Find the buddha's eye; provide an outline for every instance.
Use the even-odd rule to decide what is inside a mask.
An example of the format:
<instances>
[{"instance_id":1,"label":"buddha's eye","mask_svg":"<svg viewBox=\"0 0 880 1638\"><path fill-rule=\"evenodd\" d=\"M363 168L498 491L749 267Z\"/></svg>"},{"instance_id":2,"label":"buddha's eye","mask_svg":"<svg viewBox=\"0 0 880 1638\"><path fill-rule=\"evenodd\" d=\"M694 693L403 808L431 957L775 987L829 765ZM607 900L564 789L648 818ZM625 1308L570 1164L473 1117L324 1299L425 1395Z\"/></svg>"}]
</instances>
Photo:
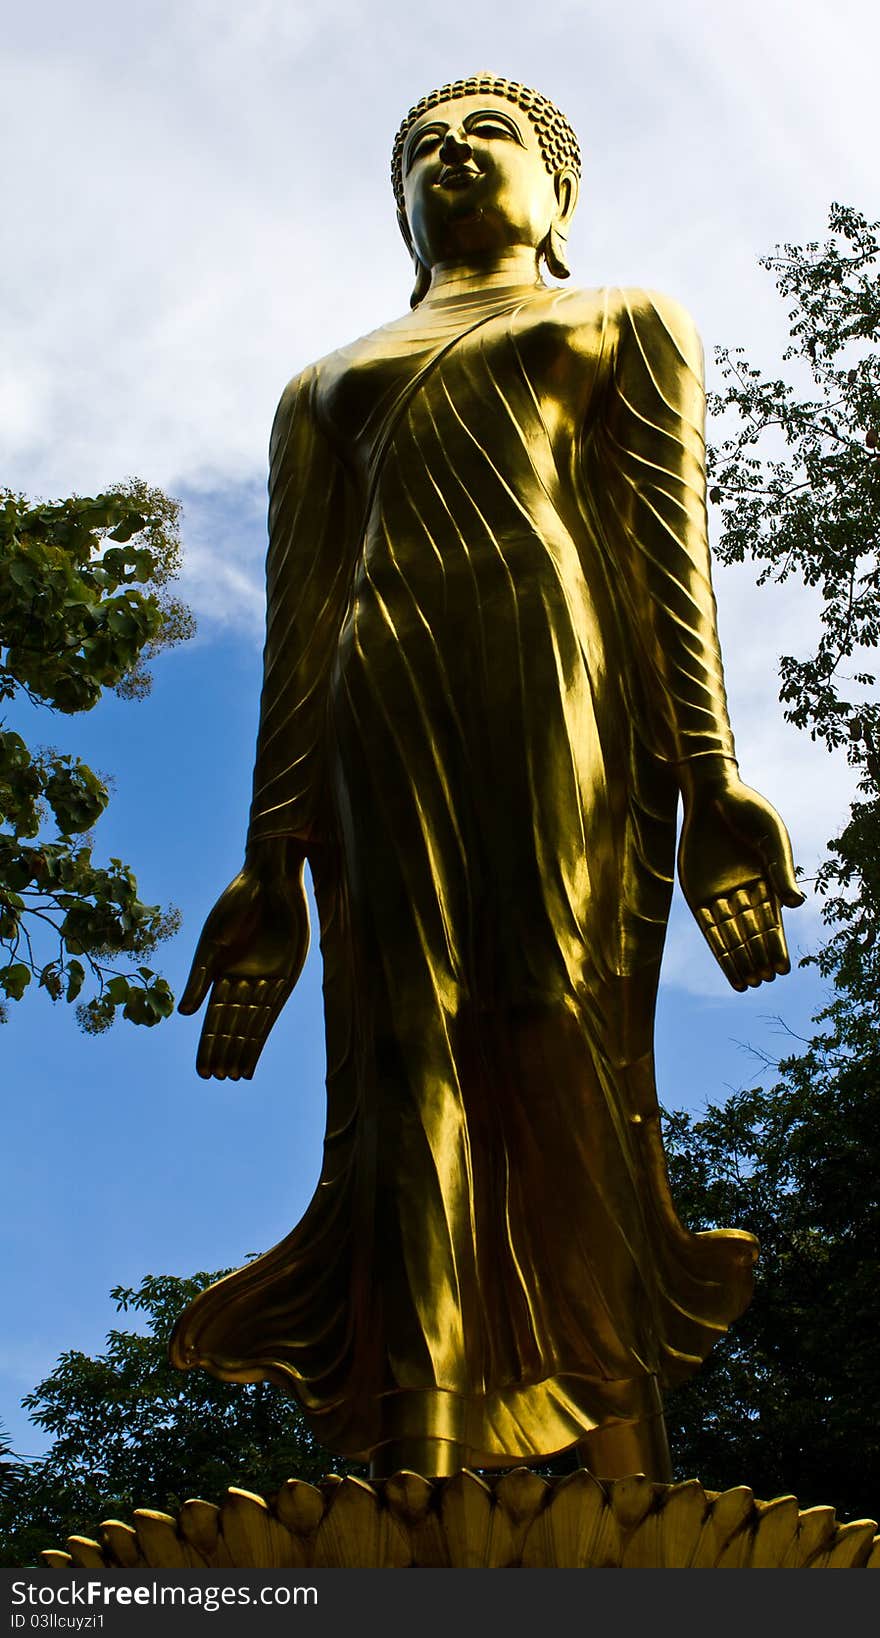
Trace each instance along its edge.
<instances>
[{"instance_id":1,"label":"buddha's eye","mask_svg":"<svg viewBox=\"0 0 880 1638\"><path fill-rule=\"evenodd\" d=\"M468 129L469 133L473 133L488 137L498 137L513 140L513 132L501 123L489 118L482 118L470 124Z\"/></svg>"},{"instance_id":2,"label":"buddha's eye","mask_svg":"<svg viewBox=\"0 0 880 1638\"><path fill-rule=\"evenodd\" d=\"M408 152L407 163L407 171L414 162L436 148L440 140L440 134L438 130L432 129L424 132L412 141Z\"/></svg>"},{"instance_id":3,"label":"buddha's eye","mask_svg":"<svg viewBox=\"0 0 880 1638\"><path fill-rule=\"evenodd\" d=\"M473 115L466 121L465 128L468 134L474 134L485 139L499 139L513 141L525 147L521 135L514 123L497 114L487 112Z\"/></svg>"}]
</instances>

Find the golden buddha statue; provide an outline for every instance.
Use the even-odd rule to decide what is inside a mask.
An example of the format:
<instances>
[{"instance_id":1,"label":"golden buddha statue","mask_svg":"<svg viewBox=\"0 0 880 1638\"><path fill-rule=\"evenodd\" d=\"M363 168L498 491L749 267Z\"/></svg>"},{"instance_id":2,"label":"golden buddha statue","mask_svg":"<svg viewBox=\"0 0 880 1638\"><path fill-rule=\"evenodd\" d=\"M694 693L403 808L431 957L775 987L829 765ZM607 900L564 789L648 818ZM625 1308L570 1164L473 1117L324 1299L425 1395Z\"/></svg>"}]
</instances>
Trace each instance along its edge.
<instances>
[{"instance_id":1,"label":"golden buddha statue","mask_svg":"<svg viewBox=\"0 0 880 1638\"><path fill-rule=\"evenodd\" d=\"M308 860L320 915L327 1047L327 1125L322 1175L304 1219L280 1245L201 1294L179 1319L172 1358L234 1381L272 1380L298 1395L314 1433L330 1450L370 1460L376 1476L407 1466L428 1475L527 1463L574 1446L594 1473L669 1476L661 1390L689 1376L749 1300L756 1242L743 1231L688 1232L674 1214L662 1152L652 1048L655 999L674 876L678 794L685 810L677 861L684 894L729 982L740 991L789 970L779 905L800 904L786 829L770 804L739 781L725 699L707 547L701 348L689 317L673 300L640 290L564 290L544 284L541 269L566 278L565 239L578 194L579 148L568 123L545 97L486 75L444 86L411 109L396 139L392 171L401 228L417 269L412 311L302 371L283 393L271 442L267 641L253 802L245 865L208 917L180 1010L193 1013L212 989L197 1062L200 1075L247 1079L304 962L309 933L302 869Z\"/></svg>"}]
</instances>

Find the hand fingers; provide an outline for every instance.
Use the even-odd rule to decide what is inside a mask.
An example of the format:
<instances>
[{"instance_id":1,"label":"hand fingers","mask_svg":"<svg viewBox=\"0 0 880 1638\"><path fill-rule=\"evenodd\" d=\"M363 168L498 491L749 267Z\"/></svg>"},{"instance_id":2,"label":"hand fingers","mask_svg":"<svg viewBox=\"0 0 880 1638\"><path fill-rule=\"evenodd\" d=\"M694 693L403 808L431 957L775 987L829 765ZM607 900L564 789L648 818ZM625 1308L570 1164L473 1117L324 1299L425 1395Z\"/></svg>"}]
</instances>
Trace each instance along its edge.
<instances>
[{"instance_id":1,"label":"hand fingers","mask_svg":"<svg viewBox=\"0 0 880 1638\"><path fill-rule=\"evenodd\" d=\"M756 987L763 981L772 981L775 975L778 952L773 946L774 934L778 927L778 916L761 884L756 882L722 897L710 908L714 913L716 931L723 949L722 965L730 980L739 987Z\"/></svg>"},{"instance_id":2,"label":"hand fingers","mask_svg":"<svg viewBox=\"0 0 880 1638\"><path fill-rule=\"evenodd\" d=\"M293 987L288 979L262 979L229 977L218 981L213 989L199 1045L196 1070L204 1078L232 1079L251 1078L263 1046L274 1023Z\"/></svg>"},{"instance_id":3,"label":"hand fingers","mask_svg":"<svg viewBox=\"0 0 880 1638\"><path fill-rule=\"evenodd\" d=\"M178 1013L189 1015L199 1010L206 996L210 983L207 965L201 960L197 954L178 1004Z\"/></svg>"},{"instance_id":4,"label":"hand fingers","mask_svg":"<svg viewBox=\"0 0 880 1638\"><path fill-rule=\"evenodd\" d=\"M777 973L786 973L791 969L778 906L766 882L758 879L697 909L698 920L713 952L732 986L740 992L747 987L756 987L763 981L773 981Z\"/></svg>"},{"instance_id":5,"label":"hand fingers","mask_svg":"<svg viewBox=\"0 0 880 1638\"><path fill-rule=\"evenodd\" d=\"M769 864L769 874L773 888L780 902L788 908L797 908L805 902L805 894L801 891L795 876L790 849L787 858L781 861L771 860Z\"/></svg>"},{"instance_id":6,"label":"hand fingers","mask_svg":"<svg viewBox=\"0 0 880 1638\"><path fill-rule=\"evenodd\" d=\"M795 909L806 900L797 882L789 834L778 819L777 824L759 840L760 853L765 864L770 886L781 904Z\"/></svg>"},{"instance_id":7,"label":"hand fingers","mask_svg":"<svg viewBox=\"0 0 880 1638\"><path fill-rule=\"evenodd\" d=\"M285 980L274 980L269 983L266 992L254 1014L252 1028L242 1037L237 1062L237 1071L241 1078L251 1079L262 1049L275 1022L290 994L293 986Z\"/></svg>"}]
</instances>

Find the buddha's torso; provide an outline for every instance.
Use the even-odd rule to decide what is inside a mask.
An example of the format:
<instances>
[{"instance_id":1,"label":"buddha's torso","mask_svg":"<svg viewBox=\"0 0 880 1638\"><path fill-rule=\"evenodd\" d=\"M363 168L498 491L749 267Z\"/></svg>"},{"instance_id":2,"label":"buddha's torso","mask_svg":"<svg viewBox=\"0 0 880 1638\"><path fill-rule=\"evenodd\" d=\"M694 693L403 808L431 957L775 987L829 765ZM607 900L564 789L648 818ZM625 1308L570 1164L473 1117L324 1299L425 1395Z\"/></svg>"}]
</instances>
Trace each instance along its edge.
<instances>
[{"instance_id":1,"label":"buddha's torso","mask_svg":"<svg viewBox=\"0 0 880 1638\"><path fill-rule=\"evenodd\" d=\"M477 296L426 300L417 309L327 356L318 366L318 412L344 461L365 481L385 416L432 356L449 349L437 370L454 365L460 382L467 379L468 365L481 358L496 366L502 381L510 368L511 342L558 456L587 428L606 376L601 364L612 357L614 322L604 290L567 291L529 286L494 289ZM484 421L480 431L489 438L493 429Z\"/></svg>"},{"instance_id":2,"label":"buddha's torso","mask_svg":"<svg viewBox=\"0 0 880 1638\"><path fill-rule=\"evenodd\" d=\"M386 616L398 641L423 636L426 622L437 638L466 639L467 611L506 601L506 584L514 578L520 600L583 599L579 538L582 522L576 475L582 444L600 414L613 354L613 332L604 291L567 292L529 287L488 292L483 298L429 303L323 360L318 373L318 414L360 491L362 545L341 649L350 639L353 618L371 647L382 642Z\"/></svg>"}]
</instances>

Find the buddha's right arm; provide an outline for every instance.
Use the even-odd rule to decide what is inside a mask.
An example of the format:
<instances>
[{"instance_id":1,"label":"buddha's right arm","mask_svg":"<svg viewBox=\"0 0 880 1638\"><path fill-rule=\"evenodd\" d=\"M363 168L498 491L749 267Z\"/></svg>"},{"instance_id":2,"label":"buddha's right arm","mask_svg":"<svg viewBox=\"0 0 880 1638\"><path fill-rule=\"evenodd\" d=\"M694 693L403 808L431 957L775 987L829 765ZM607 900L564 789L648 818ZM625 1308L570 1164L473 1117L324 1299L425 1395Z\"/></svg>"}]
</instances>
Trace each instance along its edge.
<instances>
[{"instance_id":1,"label":"buddha's right arm","mask_svg":"<svg viewBox=\"0 0 880 1638\"><path fill-rule=\"evenodd\" d=\"M248 844L276 838L295 838L307 847L320 839L329 822L325 798L327 686L347 605L358 539L357 499L350 478L320 422L316 407L316 370L307 370L286 389L276 414L270 446L269 505L269 547L267 559L267 619L262 692Z\"/></svg>"},{"instance_id":2,"label":"buddha's right arm","mask_svg":"<svg viewBox=\"0 0 880 1638\"><path fill-rule=\"evenodd\" d=\"M351 486L314 413L315 371L307 371L283 396L274 425L270 455L270 540L267 564L267 633L264 654L264 677L250 825L244 864L207 918L179 1010L194 1013L211 990L196 1066L203 1077L250 1078L269 1033L302 970L309 943L309 920L302 872L310 847L319 842L328 824L324 798L326 686L347 601L356 531Z\"/></svg>"},{"instance_id":3,"label":"buddha's right arm","mask_svg":"<svg viewBox=\"0 0 880 1638\"><path fill-rule=\"evenodd\" d=\"M273 1025L295 984L304 964L309 944L309 919L303 879L305 849L289 837L249 844L244 865L212 909L203 928L179 1008L184 1015L196 1012L211 992L198 1050L197 1071L203 1078L250 1078Z\"/></svg>"}]
</instances>

